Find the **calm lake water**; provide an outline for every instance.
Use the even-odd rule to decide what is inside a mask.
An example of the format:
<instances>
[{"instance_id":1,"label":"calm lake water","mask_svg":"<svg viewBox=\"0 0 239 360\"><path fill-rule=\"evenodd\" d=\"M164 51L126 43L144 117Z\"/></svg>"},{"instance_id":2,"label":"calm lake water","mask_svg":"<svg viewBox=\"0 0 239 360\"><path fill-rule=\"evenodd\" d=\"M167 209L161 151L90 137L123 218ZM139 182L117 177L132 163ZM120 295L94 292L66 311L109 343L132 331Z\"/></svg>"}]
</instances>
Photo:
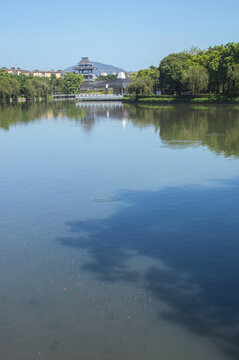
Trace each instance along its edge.
<instances>
[{"instance_id":1,"label":"calm lake water","mask_svg":"<svg viewBox=\"0 0 239 360\"><path fill-rule=\"evenodd\" d=\"M72 102L55 102L50 104L38 103L0 106L0 359L19 360L225 360L239 359L239 112L239 107L222 106L198 107L180 106L155 109L124 106L120 103L83 104Z\"/></svg>"}]
</instances>

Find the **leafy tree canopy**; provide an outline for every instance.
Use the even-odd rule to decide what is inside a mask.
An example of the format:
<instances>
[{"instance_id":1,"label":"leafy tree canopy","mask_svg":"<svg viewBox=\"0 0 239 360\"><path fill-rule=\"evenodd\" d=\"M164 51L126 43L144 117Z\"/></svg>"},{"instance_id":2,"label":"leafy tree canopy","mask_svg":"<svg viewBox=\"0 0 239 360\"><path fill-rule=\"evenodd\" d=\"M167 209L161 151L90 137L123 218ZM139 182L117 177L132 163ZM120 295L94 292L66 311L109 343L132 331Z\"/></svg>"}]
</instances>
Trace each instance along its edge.
<instances>
[{"instance_id":1,"label":"leafy tree canopy","mask_svg":"<svg viewBox=\"0 0 239 360\"><path fill-rule=\"evenodd\" d=\"M209 77L208 72L205 67L198 65L200 66L191 66L185 71L184 76L184 83L186 88L190 91L192 95L199 94L202 90L207 90Z\"/></svg>"},{"instance_id":2,"label":"leafy tree canopy","mask_svg":"<svg viewBox=\"0 0 239 360\"><path fill-rule=\"evenodd\" d=\"M184 75L191 66L200 66L206 68L208 75L208 87L202 90L213 93L226 93L231 94L232 90L238 94L239 90L237 89L236 82L232 84L230 77L231 71L230 69L235 69L235 65L239 63L239 43L227 43L229 44L210 47L204 51L194 47L190 50L183 53L172 54L163 59L160 64L160 84L164 93L171 93L175 92L179 94L183 91L188 91L187 84L188 86L188 81L185 82ZM199 74L199 69L195 70L190 70L191 74ZM205 72L204 73L204 80L206 79ZM203 75L202 69L200 74Z\"/></svg>"},{"instance_id":3,"label":"leafy tree canopy","mask_svg":"<svg viewBox=\"0 0 239 360\"><path fill-rule=\"evenodd\" d=\"M127 90L130 95L131 100L138 100L136 99L140 96L151 96L153 93L153 82L151 78L147 77L135 77L129 85L128 84Z\"/></svg>"},{"instance_id":4,"label":"leafy tree canopy","mask_svg":"<svg viewBox=\"0 0 239 360\"><path fill-rule=\"evenodd\" d=\"M155 66L151 65L148 69L144 69L140 70L134 74L133 78L138 78L149 79L151 80L153 84L153 89L155 93L158 88L159 88L159 77L160 75L159 68Z\"/></svg>"},{"instance_id":5,"label":"leafy tree canopy","mask_svg":"<svg viewBox=\"0 0 239 360\"><path fill-rule=\"evenodd\" d=\"M67 73L63 79L62 86L62 91L66 94L73 94L77 93L78 90L80 85L83 81L84 79L82 75L80 74L71 73Z\"/></svg>"},{"instance_id":6,"label":"leafy tree canopy","mask_svg":"<svg viewBox=\"0 0 239 360\"><path fill-rule=\"evenodd\" d=\"M192 55L185 53L180 53L176 54L172 54L163 59L160 64L160 85L164 90L168 92L181 94L185 89L184 85L185 83L185 73L189 68L189 60Z\"/></svg>"}]
</instances>

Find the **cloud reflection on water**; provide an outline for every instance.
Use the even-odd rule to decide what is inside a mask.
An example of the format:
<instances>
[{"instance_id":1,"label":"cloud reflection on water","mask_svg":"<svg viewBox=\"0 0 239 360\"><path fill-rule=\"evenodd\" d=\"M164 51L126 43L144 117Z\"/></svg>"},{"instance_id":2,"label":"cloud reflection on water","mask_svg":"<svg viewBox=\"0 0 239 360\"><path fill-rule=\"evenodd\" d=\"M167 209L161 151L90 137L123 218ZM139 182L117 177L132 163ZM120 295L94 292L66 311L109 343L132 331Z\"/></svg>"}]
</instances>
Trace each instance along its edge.
<instances>
[{"instance_id":1,"label":"cloud reflection on water","mask_svg":"<svg viewBox=\"0 0 239 360\"><path fill-rule=\"evenodd\" d=\"M239 297L239 284L237 275L239 270L238 220L239 200L238 181L223 187L218 187L214 189L198 188L172 188L156 192L122 192L121 198L132 205L125 207L107 219L92 221L72 221L67 224L73 236L59 239L62 244L70 247L87 249L91 257L91 261L83 268L94 273L98 278L109 281L143 281L145 288L157 298L169 304L170 310L159 315L165 319L182 325L191 331L201 336L208 336L214 339L220 348L235 359L239 356L238 338L239 334L239 313L238 309ZM145 270L143 274L135 269L131 269L126 265L132 255L132 251L151 258L167 265L165 269L155 265Z\"/></svg>"}]
</instances>

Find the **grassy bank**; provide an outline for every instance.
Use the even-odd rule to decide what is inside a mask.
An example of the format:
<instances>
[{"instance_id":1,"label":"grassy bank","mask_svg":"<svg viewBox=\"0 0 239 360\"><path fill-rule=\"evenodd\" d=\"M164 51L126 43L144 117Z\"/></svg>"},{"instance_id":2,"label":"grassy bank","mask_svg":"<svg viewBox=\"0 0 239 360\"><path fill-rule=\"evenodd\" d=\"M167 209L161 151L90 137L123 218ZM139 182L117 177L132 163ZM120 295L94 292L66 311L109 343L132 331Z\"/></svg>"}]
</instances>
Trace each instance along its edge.
<instances>
[{"instance_id":1,"label":"grassy bank","mask_svg":"<svg viewBox=\"0 0 239 360\"><path fill-rule=\"evenodd\" d=\"M32 98L28 98L28 99L24 97L19 96L14 99L0 99L0 103L9 103L26 102L34 102L45 101L49 102L54 101L54 96L50 95L47 95L47 97Z\"/></svg>"},{"instance_id":2,"label":"grassy bank","mask_svg":"<svg viewBox=\"0 0 239 360\"><path fill-rule=\"evenodd\" d=\"M143 105L159 105L164 104L162 105L171 104L239 104L239 95L238 97L234 97L222 95L206 95L198 97L188 96L163 95L156 96L155 94L155 96L145 97L139 97L136 101L132 101L129 96L124 96L123 101L123 102L128 103L133 103Z\"/></svg>"}]
</instances>

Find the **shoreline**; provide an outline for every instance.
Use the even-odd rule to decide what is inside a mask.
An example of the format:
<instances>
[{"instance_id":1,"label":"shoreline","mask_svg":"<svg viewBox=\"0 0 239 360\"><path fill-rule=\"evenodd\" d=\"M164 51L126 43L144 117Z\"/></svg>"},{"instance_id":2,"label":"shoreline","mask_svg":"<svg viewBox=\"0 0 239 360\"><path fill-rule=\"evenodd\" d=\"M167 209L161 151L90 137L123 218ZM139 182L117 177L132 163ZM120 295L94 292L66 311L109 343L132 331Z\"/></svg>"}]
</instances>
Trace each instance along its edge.
<instances>
[{"instance_id":1,"label":"shoreline","mask_svg":"<svg viewBox=\"0 0 239 360\"><path fill-rule=\"evenodd\" d=\"M157 106L161 105L182 104L189 104L193 105L198 104L202 104L206 105L217 104L235 105L239 104L239 97L232 97L221 95L208 95L197 97L190 96L168 95L154 95L152 96L144 96L140 97L136 100L131 100L129 96L124 96L122 102L125 103L139 105L153 105Z\"/></svg>"}]
</instances>

